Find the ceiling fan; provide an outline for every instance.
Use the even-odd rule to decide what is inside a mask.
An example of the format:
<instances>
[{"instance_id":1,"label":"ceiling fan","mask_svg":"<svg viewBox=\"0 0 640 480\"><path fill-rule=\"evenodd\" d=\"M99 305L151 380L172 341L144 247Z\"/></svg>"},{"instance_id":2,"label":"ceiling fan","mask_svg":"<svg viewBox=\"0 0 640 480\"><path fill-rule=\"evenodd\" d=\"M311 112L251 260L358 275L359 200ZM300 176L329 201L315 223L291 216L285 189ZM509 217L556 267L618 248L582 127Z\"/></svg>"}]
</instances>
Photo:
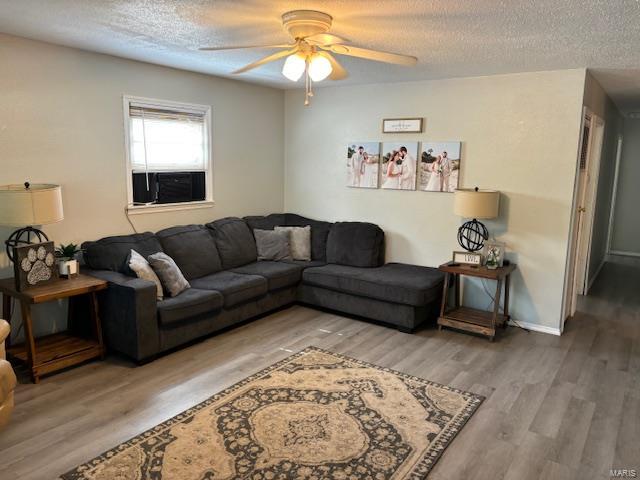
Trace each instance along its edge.
<instances>
[{"instance_id":1,"label":"ceiling fan","mask_svg":"<svg viewBox=\"0 0 640 480\"><path fill-rule=\"evenodd\" d=\"M309 105L309 99L313 96L312 83L321 81L327 78L331 80L341 80L349 75L332 54L344 55L406 66L413 66L418 62L416 57L356 47L348 44L348 40L332 34L327 33L332 24L332 17L326 13L310 10L296 10L287 12L282 15L283 26L295 41L290 44L258 45L223 47L202 47L201 51L216 51L246 49L265 49L278 48L282 50L260 59L231 73L240 74L287 56L281 73L294 83L305 75L305 105Z\"/></svg>"}]
</instances>

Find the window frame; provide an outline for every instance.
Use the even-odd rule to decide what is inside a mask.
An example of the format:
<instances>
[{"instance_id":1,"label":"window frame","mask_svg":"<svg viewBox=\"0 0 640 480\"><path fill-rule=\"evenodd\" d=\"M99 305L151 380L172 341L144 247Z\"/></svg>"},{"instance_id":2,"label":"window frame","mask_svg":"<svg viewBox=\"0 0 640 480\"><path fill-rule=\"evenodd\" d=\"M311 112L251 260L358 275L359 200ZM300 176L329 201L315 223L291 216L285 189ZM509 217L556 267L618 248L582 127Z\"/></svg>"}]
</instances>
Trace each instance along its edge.
<instances>
[{"instance_id":1,"label":"window frame","mask_svg":"<svg viewBox=\"0 0 640 480\"><path fill-rule=\"evenodd\" d=\"M211 106L151 98L127 95L123 95L124 136L125 142L125 168L127 192L127 198L126 209L128 214L157 213L171 211L208 208L214 205L213 188L212 122ZM199 201L145 205L133 205L133 171L131 159L131 118L129 114L129 110L131 103L145 107L156 108L174 109L180 111L189 111L204 114L206 151L205 156L205 182L206 196L205 200Z\"/></svg>"}]
</instances>

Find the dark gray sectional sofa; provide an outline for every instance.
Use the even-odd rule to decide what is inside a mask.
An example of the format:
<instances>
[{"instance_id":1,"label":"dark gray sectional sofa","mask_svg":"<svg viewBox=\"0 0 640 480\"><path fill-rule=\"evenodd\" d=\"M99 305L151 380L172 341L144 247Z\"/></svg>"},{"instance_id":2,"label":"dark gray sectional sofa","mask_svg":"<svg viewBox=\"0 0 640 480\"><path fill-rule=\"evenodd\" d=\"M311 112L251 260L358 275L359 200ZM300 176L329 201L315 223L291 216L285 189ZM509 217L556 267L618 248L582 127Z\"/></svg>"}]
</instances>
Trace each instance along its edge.
<instances>
[{"instance_id":1,"label":"dark gray sectional sofa","mask_svg":"<svg viewBox=\"0 0 640 480\"><path fill-rule=\"evenodd\" d=\"M99 295L99 304L107 346L140 362L152 359L158 354L243 321L297 302L381 321L408 332L436 317L441 297L444 277L437 269L397 263L384 264L384 232L375 224L356 222L331 223L309 219L295 214L273 214L266 216L219 219L208 224L171 227L158 232L111 237L83 244L85 267L84 272L109 281L110 287ZM311 226L312 261L258 261L253 229L270 229L279 226ZM131 248L146 256L162 250L173 258L192 287L173 298L157 301L155 284L135 277L128 267L127 262Z\"/></svg>"}]
</instances>

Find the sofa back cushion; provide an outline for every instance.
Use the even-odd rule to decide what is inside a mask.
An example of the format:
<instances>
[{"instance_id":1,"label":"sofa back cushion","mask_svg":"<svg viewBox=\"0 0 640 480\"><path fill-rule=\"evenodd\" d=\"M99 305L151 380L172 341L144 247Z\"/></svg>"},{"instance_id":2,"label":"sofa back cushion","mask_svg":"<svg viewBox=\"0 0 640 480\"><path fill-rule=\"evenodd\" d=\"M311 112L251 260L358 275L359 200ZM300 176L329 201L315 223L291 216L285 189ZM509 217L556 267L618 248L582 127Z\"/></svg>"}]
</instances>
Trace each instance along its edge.
<instances>
[{"instance_id":1,"label":"sofa back cushion","mask_svg":"<svg viewBox=\"0 0 640 480\"><path fill-rule=\"evenodd\" d=\"M201 225L184 225L165 229L156 233L164 251L173 259L187 280L199 278L222 270L222 265L215 241L209 230Z\"/></svg>"},{"instance_id":2,"label":"sofa back cushion","mask_svg":"<svg viewBox=\"0 0 640 480\"><path fill-rule=\"evenodd\" d=\"M245 221L236 217L229 217L217 220L206 225L212 231L224 270L237 267L257 261L257 252L255 240L251 231Z\"/></svg>"},{"instance_id":3,"label":"sofa back cushion","mask_svg":"<svg viewBox=\"0 0 640 480\"><path fill-rule=\"evenodd\" d=\"M248 225L251 230L252 231L256 229L263 230L273 230L277 226L285 226L285 214L271 214L266 216L248 216L243 218Z\"/></svg>"},{"instance_id":4,"label":"sofa back cushion","mask_svg":"<svg viewBox=\"0 0 640 480\"><path fill-rule=\"evenodd\" d=\"M155 253L162 251L162 246L155 234L148 232L137 234L106 237L96 241L83 242L82 246L84 253L83 257L85 262L91 269L98 270L108 270L134 276L135 275L128 266L128 260L131 250L135 250L145 258Z\"/></svg>"},{"instance_id":5,"label":"sofa back cushion","mask_svg":"<svg viewBox=\"0 0 640 480\"><path fill-rule=\"evenodd\" d=\"M311 259L315 261L327 261L327 240L329 232L333 224L329 222L313 220L296 214L286 213L284 226L299 226L303 227L308 225L311 226Z\"/></svg>"},{"instance_id":6,"label":"sofa back cushion","mask_svg":"<svg viewBox=\"0 0 640 480\"><path fill-rule=\"evenodd\" d=\"M377 267L384 264L384 233L381 228L374 224L359 222L337 222L332 227L327 238L327 262L331 263L356 267Z\"/></svg>"}]
</instances>

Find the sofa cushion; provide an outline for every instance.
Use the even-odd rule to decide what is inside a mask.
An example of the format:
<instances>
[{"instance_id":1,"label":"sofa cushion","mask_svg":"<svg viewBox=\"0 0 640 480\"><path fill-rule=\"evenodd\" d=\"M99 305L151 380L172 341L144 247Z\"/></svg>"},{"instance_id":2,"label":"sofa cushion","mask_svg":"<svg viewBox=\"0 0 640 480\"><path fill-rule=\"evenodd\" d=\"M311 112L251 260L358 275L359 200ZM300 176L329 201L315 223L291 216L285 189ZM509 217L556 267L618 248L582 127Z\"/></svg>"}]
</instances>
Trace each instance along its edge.
<instances>
[{"instance_id":1,"label":"sofa cushion","mask_svg":"<svg viewBox=\"0 0 640 480\"><path fill-rule=\"evenodd\" d=\"M83 257L85 262L91 269L98 270L108 270L122 273L133 276L134 274L130 269L128 265L129 254L132 249L136 251L145 258L155 253L163 251L160 243L157 237L151 232L137 234L106 237L96 241L83 242L82 247L84 251Z\"/></svg>"},{"instance_id":2,"label":"sofa cushion","mask_svg":"<svg viewBox=\"0 0 640 480\"><path fill-rule=\"evenodd\" d=\"M156 292L157 300L163 300L164 296L163 288L160 280L149 263L144 257L134 250L131 250L128 265L130 269L134 272L137 277L146 280L153 282L156 286Z\"/></svg>"},{"instance_id":3,"label":"sofa cushion","mask_svg":"<svg viewBox=\"0 0 640 480\"><path fill-rule=\"evenodd\" d=\"M309 261L293 260L284 260L280 262L282 263L286 263L300 266L304 269L306 268L323 266L327 264L325 261L313 260Z\"/></svg>"},{"instance_id":4,"label":"sofa cushion","mask_svg":"<svg viewBox=\"0 0 640 480\"><path fill-rule=\"evenodd\" d=\"M364 268L330 264L325 266L308 268L303 271L303 283L332 290L390 302L415 306L423 306L439 298L442 292L444 274L437 269L433 268L397 263L391 263L375 268Z\"/></svg>"},{"instance_id":5,"label":"sofa cushion","mask_svg":"<svg viewBox=\"0 0 640 480\"><path fill-rule=\"evenodd\" d=\"M240 218L232 217L228 217L209 223L206 225L213 233L218 251L221 259L223 268L228 269L241 266L256 261L257 257L257 251L255 241L253 235L246 222Z\"/></svg>"},{"instance_id":6,"label":"sofa cushion","mask_svg":"<svg viewBox=\"0 0 640 480\"><path fill-rule=\"evenodd\" d=\"M190 284L185 278L180 269L172 258L164 252L159 252L149 256L147 260L158 277L162 285L164 292L173 297L190 288Z\"/></svg>"},{"instance_id":7,"label":"sofa cushion","mask_svg":"<svg viewBox=\"0 0 640 480\"><path fill-rule=\"evenodd\" d=\"M218 310L222 308L224 300L223 296L220 292L212 290L200 290L192 288L184 291L175 297L165 299L157 304L159 324L163 326L173 326L195 316Z\"/></svg>"},{"instance_id":8,"label":"sofa cushion","mask_svg":"<svg viewBox=\"0 0 640 480\"><path fill-rule=\"evenodd\" d=\"M277 226L273 229L277 232L287 232L290 236L290 243L291 257L296 260L307 261L311 261L311 226L308 225L304 227L281 226Z\"/></svg>"},{"instance_id":9,"label":"sofa cushion","mask_svg":"<svg viewBox=\"0 0 640 480\"><path fill-rule=\"evenodd\" d=\"M201 225L184 225L165 229L156 233L164 251L174 260L187 280L202 277L222 270L222 265L215 241L209 230Z\"/></svg>"},{"instance_id":10,"label":"sofa cushion","mask_svg":"<svg viewBox=\"0 0 640 480\"><path fill-rule=\"evenodd\" d=\"M228 308L233 306L265 295L268 291L268 287L267 280L263 277L255 275L249 275L237 273L229 271L223 271L193 280L191 284L193 288L219 291L224 296L224 306Z\"/></svg>"},{"instance_id":11,"label":"sofa cushion","mask_svg":"<svg viewBox=\"0 0 640 480\"><path fill-rule=\"evenodd\" d=\"M267 230L273 230L275 226L285 225L285 214L271 214L266 216L248 216L243 218L249 226L252 232L254 229Z\"/></svg>"},{"instance_id":12,"label":"sofa cushion","mask_svg":"<svg viewBox=\"0 0 640 480\"><path fill-rule=\"evenodd\" d=\"M333 224L329 222L313 220L296 214L286 213L284 226L311 226L311 260L326 261L327 245L327 238L330 230Z\"/></svg>"},{"instance_id":13,"label":"sofa cushion","mask_svg":"<svg viewBox=\"0 0 640 480\"><path fill-rule=\"evenodd\" d=\"M358 267L378 267L384 263L384 233L381 228L374 224L361 222L336 222L330 230L327 241L327 262L337 264Z\"/></svg>"},{"instance_id":14,"label":"sofa cushion","mask_svg":"<svg viewBox=\"0 0 640 480\"><path fill-rule=\"evenodd\" d=\"M291 263L268 261L259 261L231 270L234 272L243 274L258 275L265 278L268 283L268 287L270 291L276 290L290 286L295 285L300 282L303 269L301 266Z\"/></svg>"},{"instance_id":15,"label":"sofa cushion","mask_svg":"<svg viewBox=\"0 0 640 480\"><path fill-rule=\"evenodd\" d=\"M290 236L288 232L284 232L275 230L265 230L255 229L253 232L255 239L259 261L266 260L273 260L277 261L291 258Z\"/></svg>"}]
</instances>

